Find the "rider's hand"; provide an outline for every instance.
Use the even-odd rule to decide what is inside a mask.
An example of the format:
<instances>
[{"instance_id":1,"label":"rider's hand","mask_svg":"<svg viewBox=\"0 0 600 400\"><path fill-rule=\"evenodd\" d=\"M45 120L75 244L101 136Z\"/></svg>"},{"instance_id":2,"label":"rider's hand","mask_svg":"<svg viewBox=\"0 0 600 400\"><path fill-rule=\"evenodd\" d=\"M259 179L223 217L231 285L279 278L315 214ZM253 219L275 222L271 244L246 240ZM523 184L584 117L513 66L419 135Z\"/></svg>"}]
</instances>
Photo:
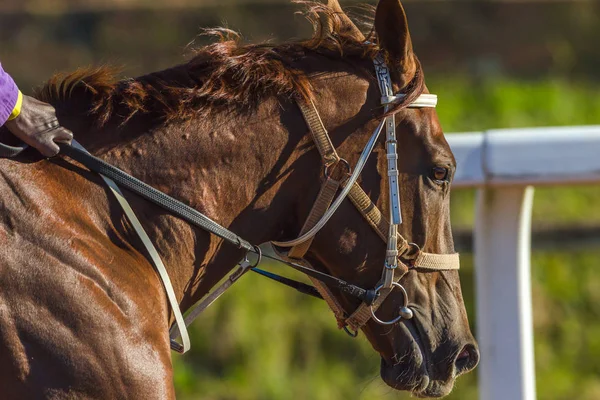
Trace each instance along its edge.
<instances>
[{"instance_id":1,"label":"rider's hand","mask_svg":"<svg viewBox=\"0 0 600 400\"><path fill-rule=\"evenodd\" d=\"M54 107L29 96L23 95L22 107L19 116L12 120L5 123L5 126L16 136L24 142L40 151L44 156L49 157L55 156L59 151L59 147L55 142L70 143L73 137L73 133L65 128L61 127L57 119Z\"/></svg>"}]
</instances>

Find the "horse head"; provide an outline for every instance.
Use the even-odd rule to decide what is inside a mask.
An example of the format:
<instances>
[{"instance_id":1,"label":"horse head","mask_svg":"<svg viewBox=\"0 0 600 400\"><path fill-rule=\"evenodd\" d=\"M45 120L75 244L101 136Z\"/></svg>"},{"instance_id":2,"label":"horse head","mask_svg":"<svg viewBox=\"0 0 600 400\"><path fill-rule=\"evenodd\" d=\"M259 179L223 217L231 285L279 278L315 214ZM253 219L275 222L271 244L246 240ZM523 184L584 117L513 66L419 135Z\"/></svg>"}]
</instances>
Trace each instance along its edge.
<instances>
[{"instance_id":1,"label":"horse head","mask_svg":"<svg viewBox=\"0 0 600 400\"><path fill-rule=\"evenodd\" d=\"M395 320L406 299L415 317L401 320L390 325L381 325L372 317L362 328L374 348L381 356L381 377L392 388L411 391L418 396L442 396L449 393L457 376L472 370L477 365L479 356L476 343L471 333L462 296L458 270L433 271L411 268L410 260L401 260L395 274L402 276L397 282L406 290L393 290L375 314L381 321ZM434 108L399 107L389 112L395 115L395 127L397 132L398 176L402 221L398 232L417 249L437 254L452 254L454 250L450 221L450 188L456 165L452 152L445 138ZM346 201L314 240L305 257L313 267L363 287L375 287L381 283L386 254L385 240L350 202ZM405 11L398 0L380 0L376 10L373 37L369 38L391 70L394 91L412 99L422 93L428 93L419 63L413 51ZM376 78L357 89L355 83L348 83L347 96L341 88L336 95L359 103L345 122L331 129L331 136L341 157L355 162L373 127L372 122L361 126L352 123L363 114L367 120L375 109L381 117L384 113L380 104ZM374 152L376 158L365 167L361 184L375 206L382 210L389 210L388 161L384 141L380 140ZM342 11L336 1L330 1L329 5L339 17L337 30L364 41L361 32ZM360 300L335 290L331 291L343 311L343 319L353 314L360 306ZM336 112L349 105L331 95L317 102L317 108L335 107ZM304 198L299 215L305 216L308 211ZM329 83L343 88L344 81Z\"/></svg>"}]
</instances>

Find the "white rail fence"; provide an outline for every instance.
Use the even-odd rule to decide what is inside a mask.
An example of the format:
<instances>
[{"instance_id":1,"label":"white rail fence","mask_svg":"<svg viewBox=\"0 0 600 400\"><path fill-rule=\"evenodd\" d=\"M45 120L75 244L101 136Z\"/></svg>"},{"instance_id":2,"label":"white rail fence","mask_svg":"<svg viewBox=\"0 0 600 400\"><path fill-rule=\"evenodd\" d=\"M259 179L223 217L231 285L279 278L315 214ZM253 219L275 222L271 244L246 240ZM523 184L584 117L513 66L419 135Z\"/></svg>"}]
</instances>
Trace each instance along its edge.
<instances>
[{"instance_id":1,"label":"white rail fence","mask_svg":"<svg viewBox=\"0 0 600 400\"><path fill-rule=\"evenodd\" d=\"M453 188L478 187L474 238L478 338L481 354L479 373L480 400L531 400L536 399L531 296L530 261L531 212L535 185L558 185L600 183L600 126L495 130L478 133L452 134L446 135L458 164Z\"/></svg>"}]
</instances>

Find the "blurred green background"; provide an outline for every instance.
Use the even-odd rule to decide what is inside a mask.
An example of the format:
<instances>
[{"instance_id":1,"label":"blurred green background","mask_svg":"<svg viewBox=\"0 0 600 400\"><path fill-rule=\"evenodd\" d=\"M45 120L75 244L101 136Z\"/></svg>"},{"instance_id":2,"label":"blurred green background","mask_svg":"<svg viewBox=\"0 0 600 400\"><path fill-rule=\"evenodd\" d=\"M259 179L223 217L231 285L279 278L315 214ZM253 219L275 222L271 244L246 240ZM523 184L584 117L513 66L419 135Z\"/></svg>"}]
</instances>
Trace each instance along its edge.
<instances>
[{"instance_id":1,"label":"blurred green background","mask_svg":"<svg viewBox=\"0 0 600 400\"><path fill-rule=\"evenodd\" d=\"M502 2L413 1L405 3L416 51L424 65L429 88L440 96L438 112L446 133L496 128L600 124L600 46L600 1ZM259 277L249 274L198 320L192 328L193 350L183 358L174 354L176 388L180 399L250 400L259 399L405 399L409 396L388 388L378 377L379 358L363 337L354 340L337 330L333 316L323 303L295 293ZM241 1L173 0L167 4L156 0L2 0L0 7L0 60L26 93L56 72L90 64L109 63L124 66L124 76L133 76L182 62L187 44L195 38L197 46L206 39L196 37L202 28L225 25L242 32L248 41L279 40L310 35L310 26L293 12L299 9L283 0ZM533 227L533 283L537 390L539 399L600 399L600 186L572 187L536 188ZM474 216L474 191L464 190L453 192L452 215L458 250L464 253L461 275L470 322L476 327L473 298L473 270L470 237ZM459 379L451 399L477 400L477 376L473 373Z\"/></svg>"}]
</instances>

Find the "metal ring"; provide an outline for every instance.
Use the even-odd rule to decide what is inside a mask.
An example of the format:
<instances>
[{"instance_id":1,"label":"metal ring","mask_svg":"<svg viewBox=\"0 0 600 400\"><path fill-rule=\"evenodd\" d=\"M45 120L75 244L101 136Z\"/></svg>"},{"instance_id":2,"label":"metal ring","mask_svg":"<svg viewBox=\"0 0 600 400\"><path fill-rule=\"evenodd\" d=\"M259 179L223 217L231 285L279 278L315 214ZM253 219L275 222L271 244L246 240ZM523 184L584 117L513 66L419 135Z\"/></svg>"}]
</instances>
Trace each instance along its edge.
<instances>
[{"instance_id":1,"label":"metal ring","mask_svg":"<svg viewBox=\"0 0 600 400\"><path fill-rule=\"evenodd\" d=\"M343 329L350 337L355 338L358 336L359 331L357 330L353 332L349 330L347 326L344 326Z\"/></svg>"},{"instance_id":2,"label":"metal ring","mask_svg":"<svg viewBox=\"0 0 600 400\"><path fill-rule=\"evenodd\" d=\"M409 242L408 245L407 249L403 253L399 255L400 258L406 260L412 260L416 259L418 255L421 251L421 248L417 244L413 242Z\"/></svg>"},{"instance_id":3,"label":"metal ring","mask_svg":"<svg viewBox=\"0 0 600 400\"><path fill-rule=\"evenodd\" d=\"M409 242L409 246L412 247L413 253L415 255L416 255L421 252L421 249L419 245L413 242Z\"/></svg>"},{"instance_id":4,"label":"metal ring","mask_svg":"<svg viewBox=\"0 0 600 400\"><path fill-rule=\"evenodd\" d=\"M262 251L259 246L257 246L255 245L252 251L257 254L257 259L254 265L253 265L249 268L254 268L258 266L261 263L262 259ZM247 254L246 257L247 259Z\"/></svg>"},{"instance_id":5,"label":"metal ring","mask_svg":"<svg viewBox=\"0 0 600 400\"><path fill-rule=\"evenodd\" d=\"M329 165L325 165L324 170L324 174L326 178L330 178L330 166L335 166L339 165L340 162L345 165L345 166L347 170L346 174L351 176L352 170L352 169L350 165L345 159L341 158L340 158L338 162Z\"/></svg>"},{"instance_id":6,"label":"metal ring","mask_svg":"<svg viewBox=\"0 0 600 400\"><path fill-rule=\"evenodd\" d=\"M416 248L416 251L419 252L421 251L420 246L417 244L413 242L409 242L408 244L413 247Z\"/></svg>"},{"instance_id":7,"label":"metal ring","mask_svg":"<svg viewBox=\"0 0 600 400\"><path fill-rule=\"evenodd\" d=\"M394 324L402 319L407 319L400 315L394 319L389 321L384 321L380 319L375 315L375 311L373 309L373 305L371 305L370 308L372 318L378 323L382 325L390 325ZM398 287L402 291L403 297L403 308L408 308L408 296L406 291L403 286L396 282L392 282L392 289ZM379 285L374 291L379 292L383 287L383 285Z\"/></svg>"}]
</instances>

